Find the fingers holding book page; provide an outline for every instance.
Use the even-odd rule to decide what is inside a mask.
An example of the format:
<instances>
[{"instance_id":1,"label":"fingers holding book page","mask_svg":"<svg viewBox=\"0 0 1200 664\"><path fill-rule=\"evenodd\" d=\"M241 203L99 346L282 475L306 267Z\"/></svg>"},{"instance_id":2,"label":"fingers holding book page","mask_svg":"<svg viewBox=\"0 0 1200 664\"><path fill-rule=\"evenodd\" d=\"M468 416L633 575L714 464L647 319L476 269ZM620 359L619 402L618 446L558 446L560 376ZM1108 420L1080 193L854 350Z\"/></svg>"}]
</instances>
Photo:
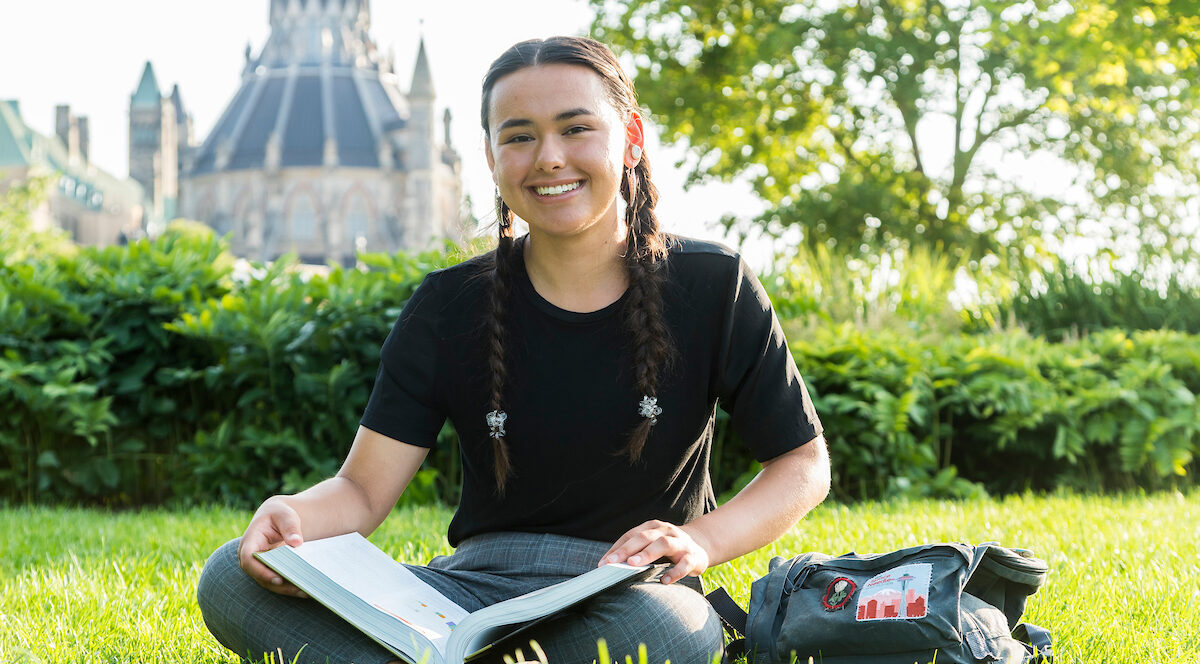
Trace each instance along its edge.
<instances>
[{"instance_id":1,"label":"fingers holding book page","mask_svg":"<svg viewBox=\"0 0 1200 664\"><path fill-rule=\"evenodd\" d=\"M238 550L239 563L242 569L261 586L279 594L297 597L308 597L305 593L255 558L254 554L284 545L299 546L303 541L300 518L296 511L278 496L268 499L259 507L243 535Z\"/></svg>"},{"instance_id":2,"label":"fingers holding book page","mask_svg":"<svg viewBox=\"0 0 1200 664\"><path fill-rule=\"evenodd\" d=\"M632 565L647 565L661 559L671 560L672 565L661 577L661 583L669 584L688 576L697 576L707 569L710 559L708 552L687 529L664 521L651 520L625 532L601 558L599 565L614 563L626 563Z\"/></svg>"}]
</instances>

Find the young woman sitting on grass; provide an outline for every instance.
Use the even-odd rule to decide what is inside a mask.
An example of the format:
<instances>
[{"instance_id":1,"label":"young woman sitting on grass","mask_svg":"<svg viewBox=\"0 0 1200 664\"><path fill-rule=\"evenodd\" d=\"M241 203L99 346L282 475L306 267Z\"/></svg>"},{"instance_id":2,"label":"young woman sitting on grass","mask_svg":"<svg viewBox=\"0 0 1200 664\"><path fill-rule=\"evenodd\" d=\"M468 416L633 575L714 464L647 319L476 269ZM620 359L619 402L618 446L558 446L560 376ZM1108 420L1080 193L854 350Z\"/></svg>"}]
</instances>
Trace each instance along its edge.
<instances>
[{"instance_id":1,"label":"young woman sitting on grass","mask_svg":"<svg viewBox=\"0 0 1200 664\"><path fill-rule=\"evenodd\" d=\"M222 644L241 656L280 651L287 662L387 662L394 657L254 559L253 552L354 531L369 535L385 519L450 417L460 438L463 473L462 497L447 534L455 552L409 570L469 611L552 584L607 563L672 562L660 582L643 582L599 595L581 610L533 629L517 646L536 639L551 663L591 662L603 637L616 660L647 645L650 662L701 663L723 648L721 625L700 591L699 573L770 543L788 530L828 493L829 465L818 419L767 297L738 255L720 245L664 235L654 214L657 195L643 148L643 127L632 84L609 49L588 38L556 38L518 43L495 60L483 83L482 116L487 159L497 187L498 247L486 255L428 275L407 304L382 348L378 377L347 459L336 476L295 495L269 497L258 510L241 538L222 546L208 561L197 589L206 624ZM717 508L708 473L714 409L719 401L764 469L736 497ZM528 235L514 237L514 216L528 222Z\"/></svg>"}]
</instances>

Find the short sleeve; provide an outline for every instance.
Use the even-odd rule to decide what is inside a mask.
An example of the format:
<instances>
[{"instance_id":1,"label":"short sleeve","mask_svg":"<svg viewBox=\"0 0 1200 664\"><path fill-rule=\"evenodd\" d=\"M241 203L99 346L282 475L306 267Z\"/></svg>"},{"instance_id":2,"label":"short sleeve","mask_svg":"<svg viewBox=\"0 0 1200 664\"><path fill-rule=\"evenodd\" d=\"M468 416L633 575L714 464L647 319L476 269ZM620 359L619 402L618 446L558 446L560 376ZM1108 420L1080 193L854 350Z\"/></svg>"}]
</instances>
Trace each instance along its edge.
<instances>
[{"instance_id":1,"label":"short sleeve","mask_svg":"<svg viewBox=\"0 0 1200 664\"><path fill-rule=\"evenodd\" d=\"M382 347L376 380L361 422L362 426L402 442L423 447L433 447L446 417L444 412L437 407L436 388L440 308L436 284L436 272L425 278L403 309Z\"/></svg>"},{"instance_id":2,"label":"short sleeve","mask_svg":"<svg viewBox=\"0 0 1200 664\"><path fill-rule=\"evenodd\" d=\"M797 368L769 299L760 282L744 262L740 260L730 288L722 329L717 367L717 395L723 409L731 415L735 429L746 443L758 461L765 461L792 450L817 437L823 430L804 382Z\"/></svg>"}]
</instances>

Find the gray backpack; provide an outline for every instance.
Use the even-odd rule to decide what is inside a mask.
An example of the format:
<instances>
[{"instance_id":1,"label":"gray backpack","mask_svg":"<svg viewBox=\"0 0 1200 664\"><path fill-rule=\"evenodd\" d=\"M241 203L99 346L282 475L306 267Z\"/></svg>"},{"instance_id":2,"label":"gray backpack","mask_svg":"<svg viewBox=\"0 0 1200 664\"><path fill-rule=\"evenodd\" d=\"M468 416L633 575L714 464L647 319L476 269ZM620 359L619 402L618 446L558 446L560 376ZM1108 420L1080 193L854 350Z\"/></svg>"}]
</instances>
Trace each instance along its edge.
<instances>
[{"instance_id":1,"label":"gray backpack","mask_svg":"<svg viewBox=\"0 0 1200 664\"><path fill-rule=\"evenodd\" d=\"M876 555L847 554L837 557L812 552L787 560L777 557L771 561L769 573L752 584L749 611L743 613L722 588L708 596L728 627L745 635L744 641L735 641L726 652L728 662L744 648L746 661L753 664L807 662L810 657L817 664L928 664L996 662L1015 663L1050 661L1051 647L1049 631L1019 622L1027 598L1044 583L1048 566L1025 550L1004 548L991 543L974 546L952 543L924 545Z\"/></svg>"}]
</instances>

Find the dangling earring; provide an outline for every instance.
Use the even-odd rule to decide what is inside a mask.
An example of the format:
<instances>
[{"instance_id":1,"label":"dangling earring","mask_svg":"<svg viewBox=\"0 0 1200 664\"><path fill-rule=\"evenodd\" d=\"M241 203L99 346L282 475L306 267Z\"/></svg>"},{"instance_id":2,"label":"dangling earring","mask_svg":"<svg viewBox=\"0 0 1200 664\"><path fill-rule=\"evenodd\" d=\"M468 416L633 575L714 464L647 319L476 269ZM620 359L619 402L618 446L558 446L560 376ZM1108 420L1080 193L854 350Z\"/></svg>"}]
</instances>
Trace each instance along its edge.
<instances>
[{"instance_id":1,"label":"dangling earring","mask_svg":"<svg viewBox=\"0 0 1200 664\"><path fill-rule=\"evenodd\" d=\"M624 183L627 193L627 198L625 208L625 219L627 227L631 229L635 226L637 219L637 182L635 170L632 168L626 168L624 175Z\"/></svg>"},{"instance_id":2,"label":"dangling earring","mask_svg":"<svg viewBox=\"0 0 1200 664\"><path fill-rule=\"evenodd\" d=\"M641 147L636 144L631 146L631 154L634 159L637 160L641 159L643 151Z\"/></svg>"},{"instance_id":3,"label":"dangling earring","mask_svg":"<svg viewBox=\"0 0 1200 664\"><path fill-rule=\"evenodd\" d=\"M495 206L499 228L502 232L507 230L511 226L506 210L507 206L503 200L497 186L495 190Z\"/></svg>"}]
</instances>

